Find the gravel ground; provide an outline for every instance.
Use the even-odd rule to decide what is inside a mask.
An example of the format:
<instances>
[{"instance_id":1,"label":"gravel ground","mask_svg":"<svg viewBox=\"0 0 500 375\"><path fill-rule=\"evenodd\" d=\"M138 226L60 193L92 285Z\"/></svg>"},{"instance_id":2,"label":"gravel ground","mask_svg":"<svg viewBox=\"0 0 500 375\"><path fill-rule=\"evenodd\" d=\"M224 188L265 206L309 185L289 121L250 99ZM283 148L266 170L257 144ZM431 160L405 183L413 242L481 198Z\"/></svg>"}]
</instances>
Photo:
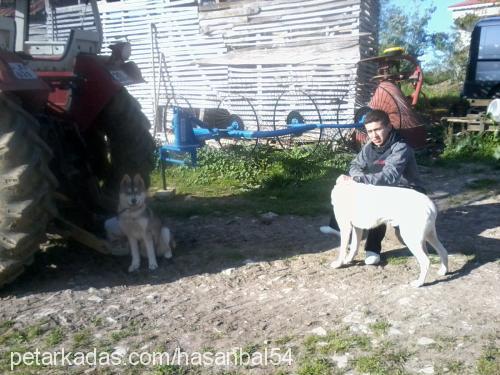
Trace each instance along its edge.
<instances>
[{"instance_id":1,"label":"gravel ground","mask_svg":"<svg viewBox=\"0 0 500 375\"><path fill-rule=\"evenodd\" d=\"M384 242L383 260L380 266L364 266L362 250L353 266L335 270L328 266L336 255L337 238L319 233L318 227L328 222L326 214L313 217L278 216L269 221L254 217L193 217L184 221L166 219L178 240L173 262L162 260L158 270L150 273L143 261L140 272L128 274L129 257L105 257L69 244L57 244L40 253L27 273L0 291L0 368L4 371L10 367L12 353L68 351L86 353L95 350L99 358L106 353L125 359L119 366L64 364L57 366L23 364L15 368L18 373L81 373L248 374L411 373L498 374L500 370L499 337L500 321L500 198L498 170L468 166L458 170L421 168L431 193L440 210L437 225L438 234L450 254L450 273L445 276L437 276L438 263L435 255L425 286L416 290L407 284L419 274L416 261L390 231ZM178 362L160 365L147 360L154 352L185 354L192 366L177 366ZM135 366L126 361L133 352L144 353L144 364ZM229 365L222 354L237 348L251 355L231 356ZM197 367L196 353L204 353L206 361ZM210 354L221 361L208 366Z\"/></svg>"}]
</instances>

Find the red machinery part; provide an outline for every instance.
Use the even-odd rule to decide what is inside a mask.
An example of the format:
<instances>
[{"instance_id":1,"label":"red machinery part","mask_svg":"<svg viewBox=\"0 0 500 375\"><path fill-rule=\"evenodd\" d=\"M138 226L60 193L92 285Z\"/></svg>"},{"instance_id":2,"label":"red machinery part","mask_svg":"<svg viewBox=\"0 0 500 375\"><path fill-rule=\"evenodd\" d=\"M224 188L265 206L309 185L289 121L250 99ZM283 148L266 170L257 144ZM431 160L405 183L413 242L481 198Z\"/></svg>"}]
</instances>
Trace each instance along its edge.
<instances>
[{"instance_id":1,"label":"red machinery part","mask_svg":"<svg viewBox=\"0 0 500 375\"><path fill-rule=\"evenodd\" d=\"M401 90L395 83L388 81L384 81L379 83L368 105L371 109L384 110L388 115L394 128L398 130L405 139L413 148L418 149L425 146L427 134L423 120L414 110L411 105L405 97ZM365 143L367 139L366 133L357 131L356 140L361 143Z\"/></svg>"},{"instance_id":2,"label":"red machinery part","mask_svg":"<svg viewBox=\"0 0 500 375\"><path fill-rule=\"evenodd\" d=\"M424 147L426 143L426 139L427 135L424 123L421 117L415 112L414 108L417 103L423 84L423 73L416 59L410 55L404 55L400 53L394 53L394 54L378 56L361 60L360 62L375 62L379 64L378 75L372 78L379 82L372 96L368 105L372 109L384 110L388 115L394 128L398 129L401 134L412 147L416 149ZM407 98L402 92L398 84L400 81L410 81L414 90ZM412 71L399 72L399 63L403 60L409 61L412 66ZM356 140L360 143L366 143L367 136L364 132L356 131ZM398 68L396 72L390 70L396 66Z\"/></svg>"}]
</instances>

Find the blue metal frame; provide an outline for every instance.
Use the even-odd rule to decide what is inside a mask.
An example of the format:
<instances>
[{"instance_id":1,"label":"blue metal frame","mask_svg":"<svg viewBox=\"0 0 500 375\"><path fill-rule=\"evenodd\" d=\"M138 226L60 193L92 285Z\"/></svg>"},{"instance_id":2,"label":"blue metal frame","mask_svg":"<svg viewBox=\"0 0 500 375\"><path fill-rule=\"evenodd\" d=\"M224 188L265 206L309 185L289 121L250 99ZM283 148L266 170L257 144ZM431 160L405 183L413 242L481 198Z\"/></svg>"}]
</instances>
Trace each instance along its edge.
<instances>
[{"instance_id":1,"label":"blue metal frame","mask_svg":"<svg viewBox=\"0 0 500 375\"><path fill-rule=\"evenodd\" d=\"M237 121L233 121L226 129L216 128L208 128L205 123L194 116L189 110L178 107L173 107L173 115L172 124L175 140L173 144L166 144L160 147L160 157L163 186L166 190L165 169L165 163L171 163L185 165L185 160L174 158L172 153L190 153L191 165L196 167L197 161L197 149L202 147L205 140L227 138L254 140L266 138L273 138L288 135L300 135L308 131L316 129L334 129L361 128L364 124L364 115L358 123L346 124L308 124L296 123L288 124L286 128L269 131L262 131L240 130Z\"/></svg>"}]
</instances>

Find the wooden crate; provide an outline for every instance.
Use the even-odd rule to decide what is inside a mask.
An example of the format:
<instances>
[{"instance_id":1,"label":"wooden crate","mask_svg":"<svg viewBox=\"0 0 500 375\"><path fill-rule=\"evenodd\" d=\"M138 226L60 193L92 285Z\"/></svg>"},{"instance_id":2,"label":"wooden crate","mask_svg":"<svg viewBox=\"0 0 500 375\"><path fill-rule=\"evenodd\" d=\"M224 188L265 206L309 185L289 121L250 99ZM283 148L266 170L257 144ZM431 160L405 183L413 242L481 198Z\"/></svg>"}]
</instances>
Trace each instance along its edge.
<instances>
[{"instance_id":1,"label":"wooden crate","mask_svg":"<svg viewBox=\"0 0 500 375\"><path fill-rule=\"evenodd\" d=\"M442 125L447 128L447 132L450 136L458 132L491 132L498 131L500 128L493 120L485 118L484 116L475 114L462 117L443 117L441 120Z\"/></svg>"}]
</instances>

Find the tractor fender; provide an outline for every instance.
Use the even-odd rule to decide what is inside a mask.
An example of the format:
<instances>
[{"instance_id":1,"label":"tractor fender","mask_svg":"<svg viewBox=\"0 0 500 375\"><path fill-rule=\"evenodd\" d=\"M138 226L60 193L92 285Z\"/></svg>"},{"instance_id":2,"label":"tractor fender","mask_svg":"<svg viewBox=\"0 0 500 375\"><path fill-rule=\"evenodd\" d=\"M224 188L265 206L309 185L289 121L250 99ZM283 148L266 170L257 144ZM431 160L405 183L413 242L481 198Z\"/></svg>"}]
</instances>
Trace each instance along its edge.
<instances>
[{"instance_id":1,"label":"tractor fender","mask_svg":"<svg viewBox=\"0 0 500 375\"><path fill-rule=\"evenodd\" d=\"M82 80L73 90L71 102L70 113L73 119L78 123L80 130L84 131L90 127L95 121L101 111L107 106L111 99L121 91L123 87L135 83L144 82L138 68L133 63L129 62L121 64L109 64L109 57L81 53L77 56L75 61L74 74Z\"/></svg>"}]
</instances>

